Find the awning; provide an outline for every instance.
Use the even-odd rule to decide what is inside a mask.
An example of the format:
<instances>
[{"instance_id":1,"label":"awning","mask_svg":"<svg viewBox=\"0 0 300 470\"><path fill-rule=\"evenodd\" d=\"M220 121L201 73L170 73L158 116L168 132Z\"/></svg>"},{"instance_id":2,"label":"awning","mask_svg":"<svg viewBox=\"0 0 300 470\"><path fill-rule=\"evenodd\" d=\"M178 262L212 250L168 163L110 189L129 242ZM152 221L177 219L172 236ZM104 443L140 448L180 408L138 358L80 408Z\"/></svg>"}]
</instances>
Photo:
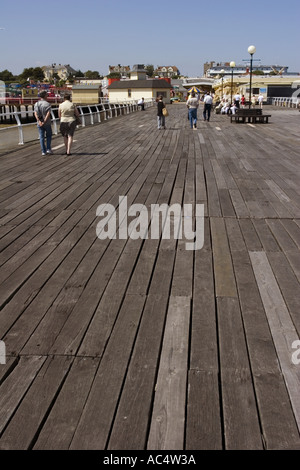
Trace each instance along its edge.
<instances>
[{"instance_id":1,"label":"awning","mask_svg":"<svg viewBox=\"0 0 300 470\"><path fill-rule=\"evenodd\" d=\"M194 92L198 94L202 93L201 92L197 87L194 86L192 87L188 90L188 93L190 93Z\"/></svg>"}]
</instances>

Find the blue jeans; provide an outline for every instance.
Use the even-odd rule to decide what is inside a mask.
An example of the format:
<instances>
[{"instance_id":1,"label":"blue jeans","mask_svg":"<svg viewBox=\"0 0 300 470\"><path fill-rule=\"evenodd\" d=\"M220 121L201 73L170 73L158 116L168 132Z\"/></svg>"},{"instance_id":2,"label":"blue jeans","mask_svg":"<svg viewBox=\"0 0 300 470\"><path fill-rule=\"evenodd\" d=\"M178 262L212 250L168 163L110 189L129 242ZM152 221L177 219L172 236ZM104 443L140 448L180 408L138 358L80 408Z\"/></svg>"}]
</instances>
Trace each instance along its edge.
<instances>
[{"instance_id":1,"label":"blue jeans","mask_svg":"<svg viewBox=\"0 0 300 470\"><path fill-rule=\"evenodd\" d=\"M50 151L51 150L52 130L51 124L47 124L40 127L38 124L37 128L38 127L40 143L41 145L42 153L46 153L46 151ZM46 146L45 143L45 136L46 138Z\"/></svg>"},{"instance_id":2,"label":"blue jeans","mask_svg":"<svg viewBox=\"0 0 300 470\"><path fill-rule=\"evenodd\" d=\"M158 129L161 129L161 127L165 127L165 116L163 115L160 116L159 114L157 117L157 121Z\"/></svg>"},{"instance_id":3,"label":"blue jeans","mask_svg":"<svg viewBox=\"0 0 300 470\"><path fill-rule=\"evenodd\" d=\"M194 123L196 126L197 122L197 108L189 108L189 121L190 119L191 128L193 128Z\"/></svg>"}]
</instances>

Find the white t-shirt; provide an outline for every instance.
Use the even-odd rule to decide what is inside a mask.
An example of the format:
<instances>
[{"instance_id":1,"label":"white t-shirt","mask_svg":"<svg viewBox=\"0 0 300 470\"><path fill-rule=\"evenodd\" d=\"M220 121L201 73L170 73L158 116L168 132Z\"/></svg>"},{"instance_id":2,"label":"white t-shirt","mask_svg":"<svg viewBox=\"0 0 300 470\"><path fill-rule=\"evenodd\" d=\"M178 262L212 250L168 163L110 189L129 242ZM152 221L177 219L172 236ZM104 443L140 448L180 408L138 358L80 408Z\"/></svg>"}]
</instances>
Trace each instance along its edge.
<instances>
[{"instance_id":1,"label":"white t-shirt","mask_svg":"<svg viewBox=\"0 0 300 470\"><path fill-rule=\"evenodd\" d=\"M206 95L204 99L204 103L207 104L212 104L213 99L212 99L211 95Z\"/></svg>"},{"instance_id":2,"label":"white t-shirt","mask_svg":"<svg viewBox=\"0 0 300 470\"><path fill-rule=\"evenodd\" d=\"M199 104L199 102L198 98L194 97L190 97L187 102L187 105L191 108L198 108Z\"/></svg>"}]
</instances>

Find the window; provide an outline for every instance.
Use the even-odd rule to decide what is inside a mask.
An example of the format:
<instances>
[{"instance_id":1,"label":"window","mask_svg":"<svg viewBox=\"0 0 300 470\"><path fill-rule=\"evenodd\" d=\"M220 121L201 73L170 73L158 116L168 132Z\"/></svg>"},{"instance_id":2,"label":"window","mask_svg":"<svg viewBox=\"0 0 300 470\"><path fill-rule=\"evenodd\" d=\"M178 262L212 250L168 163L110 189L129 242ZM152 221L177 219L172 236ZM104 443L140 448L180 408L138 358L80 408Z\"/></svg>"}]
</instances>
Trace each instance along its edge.
<instances>
[{"instance_id":1,"label":"window","mask_svg":"<svg viewBox=\"0 0 300 470\"><path fill-rule=\"evenodd\" d=\"M131 89L128 89L128 97L131 98Z\"/></svg>"},{"instance_id":2,"label":"window","mask_svg":"<svg viewBox=\"0 0 300 470\"><path fill-rule=\"evenodd\" d=\"M157 99L159 96L163 96L161 97L165 98L167 97L167 93L165 92L157 91L156 94Z\"/></svg>"}]
</instances>

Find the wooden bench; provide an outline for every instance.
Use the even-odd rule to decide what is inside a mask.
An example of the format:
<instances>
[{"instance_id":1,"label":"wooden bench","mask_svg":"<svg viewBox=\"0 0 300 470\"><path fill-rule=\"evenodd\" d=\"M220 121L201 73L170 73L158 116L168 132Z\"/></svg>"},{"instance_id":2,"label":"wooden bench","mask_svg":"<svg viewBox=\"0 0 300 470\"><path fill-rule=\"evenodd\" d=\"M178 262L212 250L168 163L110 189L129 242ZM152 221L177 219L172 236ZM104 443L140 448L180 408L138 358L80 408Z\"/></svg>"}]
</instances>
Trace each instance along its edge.
<instances>
[{"instance_id":1,"label":"wooden bench","mask_svg":"<svg viewBox=\"0 0 300 470\"><path fill-rule=\"evenodd\" d=\"M231 114L230 119L232 123L232 121L246 123L244 122L253 123L268 123L268 120L271 115L267 115L262 113L262 109L258 108L260 109L238 109L235 114Z\"/></svg>"}]
</instances>

